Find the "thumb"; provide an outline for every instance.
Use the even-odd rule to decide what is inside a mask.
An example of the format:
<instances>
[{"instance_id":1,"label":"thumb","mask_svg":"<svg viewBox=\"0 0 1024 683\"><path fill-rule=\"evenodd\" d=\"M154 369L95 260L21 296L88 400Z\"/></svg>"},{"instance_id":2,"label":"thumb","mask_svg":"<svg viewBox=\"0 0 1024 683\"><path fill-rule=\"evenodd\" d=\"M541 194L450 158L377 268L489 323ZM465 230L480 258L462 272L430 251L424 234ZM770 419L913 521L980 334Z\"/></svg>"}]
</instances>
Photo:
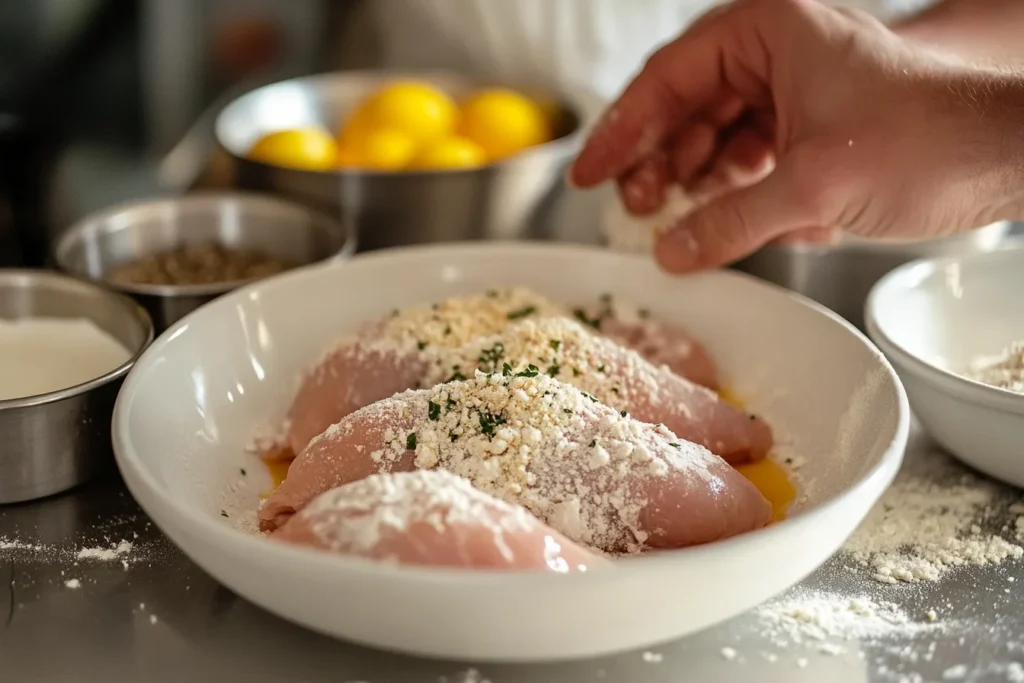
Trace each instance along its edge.
<instances>
[{"instance_id":1,"label":"thumb","mask_svg":"<svg viewBox=\"0 0 1024 683\"><path fill-rule=\"evenodd\" d=\"M720 266L746 256L773 239L796 229L822 224L816 217L816 212L795 191L792 175L787 166L781 165L758 183L720 195L694 210L673 227L657 236L654 256L663 269L673 273L683 273L695 270Z\"/></svg>"}]
</instances>

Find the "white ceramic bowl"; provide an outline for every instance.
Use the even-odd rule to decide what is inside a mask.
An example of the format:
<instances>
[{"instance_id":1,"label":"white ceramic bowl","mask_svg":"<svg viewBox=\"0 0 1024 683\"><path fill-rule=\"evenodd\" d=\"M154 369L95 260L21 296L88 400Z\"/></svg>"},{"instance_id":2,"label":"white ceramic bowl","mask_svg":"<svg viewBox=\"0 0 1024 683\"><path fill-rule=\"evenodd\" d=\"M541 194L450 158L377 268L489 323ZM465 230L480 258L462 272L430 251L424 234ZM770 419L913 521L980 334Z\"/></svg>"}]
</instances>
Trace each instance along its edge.
<instances>
[{"instance_id":1,"label":"white ceramic bowl","mask_svg":"<svg viewBox=\"0 0 1024 683\"><path fill-rule=\"evenodd\" d=\"M865 313L868 332L895 366L907 389L915 414L937 442L965 462L996 478L1024 488L1024 396L977 382L962 375L979 356L995 356L1013 341L1024 339L1024 249L1015 247L986 253L916 261L897 268L877 283L868 297Z\"/></svg>"},{"instance_id":2,"label":"white ceramic bowl","mask_svg":"<svg viewBox=\"0 0 1024 683\"><path fill-rule=\"evenodd\" d=\"M157 524L195 562L238 594L296 623L360 643L422 655L469 660L534 661L585 657L651 645L710 626L752 607L799 581L829 557L855 528L896 474L907 441L909 414L903 389L882 355L852 327L820 307L744 275L720 271L678 280L664 275L647 259L583 247L495 243L402 249L362 255L342 267L310 267L256 284L215 300L164 333L137 363L120 394L112 427L118 463L132 493ZM526 285L557 299L584 302L608 290L646 306L663 319L684 323L711 348L731 385L793 442L786 448L806 457L804 498L791 519L764 530L706 546L626 560L605 571L576 575L447 570L388 566L277 544L238 529L220 515L254 508L270 481L254 456L244 450L255 428L283 416L299 374L337 335L394 308L503 285Z\"/></svg>"}]
</instances>

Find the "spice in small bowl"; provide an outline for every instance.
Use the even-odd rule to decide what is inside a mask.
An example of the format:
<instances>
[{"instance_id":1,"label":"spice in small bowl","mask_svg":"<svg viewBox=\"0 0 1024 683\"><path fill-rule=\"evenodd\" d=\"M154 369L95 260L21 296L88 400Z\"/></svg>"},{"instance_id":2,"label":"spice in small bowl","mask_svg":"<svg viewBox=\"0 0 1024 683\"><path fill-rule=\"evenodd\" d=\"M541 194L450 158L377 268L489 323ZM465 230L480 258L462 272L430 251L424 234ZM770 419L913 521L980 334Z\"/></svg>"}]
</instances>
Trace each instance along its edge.
<instances>
[{"instance_id":1,"label":"spice in small bowl","mask_svg":"<svg viewBox=\"0 0 1024 683\"><path fill-rule=\"evenodd\" d=\"M254 250L237 249L216 244L207 244L199 246L190 246L150 255L112 269L105 278L114 283L122 285L163 285L182 286L225 283L256 279L270 276L288 270L292 265Z\"/></svg>"}]
</instances>

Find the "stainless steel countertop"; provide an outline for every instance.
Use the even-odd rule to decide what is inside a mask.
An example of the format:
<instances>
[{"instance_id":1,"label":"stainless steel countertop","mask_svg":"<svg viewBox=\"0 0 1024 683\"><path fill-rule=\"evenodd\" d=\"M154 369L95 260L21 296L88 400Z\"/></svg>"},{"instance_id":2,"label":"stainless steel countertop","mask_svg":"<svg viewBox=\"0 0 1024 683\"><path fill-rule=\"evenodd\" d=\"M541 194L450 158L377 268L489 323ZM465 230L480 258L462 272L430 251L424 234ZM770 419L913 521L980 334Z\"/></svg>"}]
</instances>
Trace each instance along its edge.
<instances>
[{"instance_id":1,"label":"stainless steel countertop","mask_svg":"<svg viewBox=\"0 0 1024 683\"><path fill-rule=\"evenodd\" d=\"M331 640L285 622L242 600L204 574L162 536L133 501L116 474L66 495L34 503L0 508L0 538L67 550L63 555L0 548L0 681L145 681L151 683L190 681L428 683L599 683L666 683L670 681L798 683L925 682L942 680L943 672L956 665L967 665L966 676L957 680L979 683L1015 680L1005 667L1010 661L1024 662L1024 613L1020 600L1024 585L1024 562L961 570L937 584L883 586L845 568L838 556L804 582L803 586L891 600L917 619L937 604L942 618L964 622L948 632L868 644L844 643L847 652L832 656L800 647L777 648L762 632L757 619L747 614L706 632L643 652L573 663L523 666L478 665L476 678L465 664L421 660L374 651ZM73 564L77 549L123 540L135 542L127 569L118 561ZM945 459L915 426L908 458L913 461ZM81 581L77 590L64 585L71 578ZM731 660L722 655L726 646L737 653ZM751 567L751 580L756 580L756 564Z\"/></svg>"}]
</instances>

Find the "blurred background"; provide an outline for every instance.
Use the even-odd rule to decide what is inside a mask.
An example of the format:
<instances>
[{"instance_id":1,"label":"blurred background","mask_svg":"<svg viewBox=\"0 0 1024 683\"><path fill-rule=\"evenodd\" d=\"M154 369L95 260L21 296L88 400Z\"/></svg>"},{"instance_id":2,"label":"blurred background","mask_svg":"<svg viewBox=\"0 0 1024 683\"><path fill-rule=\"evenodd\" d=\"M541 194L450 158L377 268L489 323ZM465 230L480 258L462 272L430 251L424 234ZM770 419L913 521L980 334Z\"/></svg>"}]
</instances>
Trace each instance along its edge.
<instances>
[{"instance_id":1,"label":"blurred background","mask_svg":"<svg viewBox=\"0 0 1024 683\"><path fill-rule=\"evenodd\" d=\"M129 200L175 197L201 189L243 189L297 202L330 216L357 234L359 250L442 240L535 238L607 243L617 204L610 190L577 194L566 189L561 174L579 144L584 129L658 45L677 34L708 7L708 0L11 0L0 3L0 266L45 266L61 234L91 218L116 232L127 217L103 210ZM431 70L420 82L436 86L460 108L453 115L466 122L466 99L484 87L500 86L528 97L542 117L543 134L521 128L525 110L497 110L498 138L516 132L524 141L513 153L459 156L467 150L448 144L429 166L397 164L402 141L374 139L376 159L370 167L344 163L346 130L388 82L387 70ZM865 288L895 264L920 255L996 248L1011 229L1004 224L925 247L881 247L857 244L814 249L769 247L738 267L807 294L857 322ZM318 170L253 158L255 145L272 133L319 127L337 162ZM885 18L925 5L927 0L852 0L848 2ZM229 209L210 220L223 235L232 236ZM396 94L401 119L409 92ZM294 82L286 80L315 74L334 74ZM155 221L153 211L136 232ZM129 258L124 244L116 258Z\"/></svg>"}]
</instances>

